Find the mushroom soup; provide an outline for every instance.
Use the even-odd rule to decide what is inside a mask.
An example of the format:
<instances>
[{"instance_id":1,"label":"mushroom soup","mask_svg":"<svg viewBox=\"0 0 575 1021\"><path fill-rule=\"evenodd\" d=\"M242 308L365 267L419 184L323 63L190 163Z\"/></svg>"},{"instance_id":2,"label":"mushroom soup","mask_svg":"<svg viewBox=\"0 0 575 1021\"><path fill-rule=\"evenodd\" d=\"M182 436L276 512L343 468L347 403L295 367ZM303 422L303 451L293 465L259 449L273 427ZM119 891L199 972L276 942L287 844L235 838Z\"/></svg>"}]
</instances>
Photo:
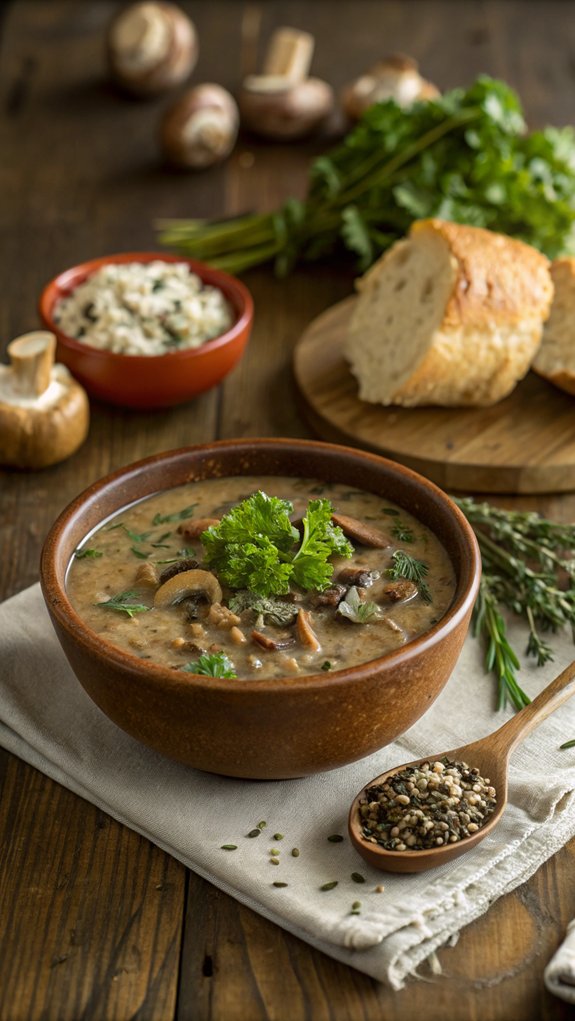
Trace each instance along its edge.
<instances>
[{"instance_id":1,"label":"mushroom soup","mask_svg":"<svg viewBox=\"0 0 575 1021\"><path fill-rule=\"evenodd\" d=\"M396 649L431 628L448 609L455 591L454 571L447 554L433 533L407 512L376 495L341 484L294 478L240 476L192 483L154 495L124 509L93 532L75 552L66 583L71 602L84 621L106 641L142 659L183 671L234 678L275 677L333 671L368 661Z\"/></svg>"}]
</instances>

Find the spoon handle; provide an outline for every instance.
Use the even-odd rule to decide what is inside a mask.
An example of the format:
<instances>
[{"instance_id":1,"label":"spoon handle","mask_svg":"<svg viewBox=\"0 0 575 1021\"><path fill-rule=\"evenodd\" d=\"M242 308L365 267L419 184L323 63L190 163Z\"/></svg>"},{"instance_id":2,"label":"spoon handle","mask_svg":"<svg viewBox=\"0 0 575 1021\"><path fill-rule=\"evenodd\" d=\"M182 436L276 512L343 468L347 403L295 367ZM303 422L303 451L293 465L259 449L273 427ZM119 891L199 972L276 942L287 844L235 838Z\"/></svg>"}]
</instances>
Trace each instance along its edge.
<instances>
[{"instance_id":1,"label":"spoon handle","mask_svg":"<svg viewBox=\"0 0 575 1021\"><path fill-rule=\"evenodd\" d=\"M492 750L496 750L508 756L519 743L540 723L571 697L575 695L575 660L539 694L529 705L524 708L491 735Z\"/></svg>"}]
</instances>

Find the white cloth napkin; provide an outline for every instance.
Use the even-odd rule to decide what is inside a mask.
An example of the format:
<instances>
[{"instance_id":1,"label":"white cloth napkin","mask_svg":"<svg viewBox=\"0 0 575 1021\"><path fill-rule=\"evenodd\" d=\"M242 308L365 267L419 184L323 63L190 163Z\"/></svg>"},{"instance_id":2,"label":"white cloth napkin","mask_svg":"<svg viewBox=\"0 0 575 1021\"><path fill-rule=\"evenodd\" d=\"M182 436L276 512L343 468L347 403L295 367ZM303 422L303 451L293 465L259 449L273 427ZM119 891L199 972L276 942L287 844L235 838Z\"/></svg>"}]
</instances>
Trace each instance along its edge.
<instances>
[{"instance_id":1,"label":"white cloth napkin","mask_svg":"<svg viewBox=\"0 0 575 1021\"><path fill-rule=\"evenodd\" d=\"M49 621L38 585L0 605L0 744L169 852L184 864L257 911L328 954L398 989L421 963L489 907L493 900L524 882L551 855L575 834L575 750L559 750L560 743L575 736L575 698L552 716L514 753L510 781L510 804L496 832L467 855L432 872L411 876L391 876L368 867L349 844L346 828L348 806L364 783L391 766L481 737L500 726L506 715L494 711L494 680L483 673L481 647L469 637L454 674L436 704L403 737L365 760L328 773L296 781L241 781L202 773L163 758L118 730L87 697L68 666ZM526 668L520 680L531 697L571 660L575 650L566 635L558 637L555 662L543 668ZM267 824L259 838L245 837L263 819ZM269 864L271 847L279 849L280 866ZM352 903L361 900L361 914L350 914ZM525 636L521 631L512 638L523 649ZM328 835L343 834L343 842L328 842ZM319 887L334 880L339 885L326 892ZM352 872L365 876L365 884L353 881ZM237 844L236 851L221 850L222 844ZM290 853L295 846L301 851L297 858Z\"/></svg>"}]
</instances>

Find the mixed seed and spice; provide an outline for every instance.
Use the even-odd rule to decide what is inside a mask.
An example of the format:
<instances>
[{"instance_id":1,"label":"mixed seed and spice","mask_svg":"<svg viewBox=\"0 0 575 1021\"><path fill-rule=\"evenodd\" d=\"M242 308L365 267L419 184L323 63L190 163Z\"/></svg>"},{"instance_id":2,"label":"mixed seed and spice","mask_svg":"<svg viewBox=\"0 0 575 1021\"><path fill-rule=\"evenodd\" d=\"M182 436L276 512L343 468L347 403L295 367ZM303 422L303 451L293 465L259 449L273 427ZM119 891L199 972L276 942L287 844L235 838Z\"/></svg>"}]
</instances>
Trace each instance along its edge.
<instances>
[{"instance_id":1,"label":"mixed seed and spice","mask_svg":"<svg viewBox=\"0 0 575 1021\"><path fill-rule=\"evenodd\" d=\"M341 484L278 477L252 478L242 476L197 482L153 496L127 508L90 535L75 554L67 577L71 602L90 627L108 641L144 659L190 673L232 678L268 677L328 672L373 659L397 648L428 629L445 613L453 598L455 582L450 559L433 533L407 512L372 494Z\"/></svg>"},{"instance_id":2,"label":"mixed seed and spice","mask_svg":"<svg viewBox=\"0 0 575 1021\"><path fill-rule=\"evenodd\" d=\"M455 843L476 833L494 812L496 805L496 789L490 785L489 778L482 777L476 767L444 757L436 762L426 762L418 766L408 766L387 777L386 782L368 787L359 805L361 832L366 841L378 844L387 850L400 851L416 851Z\"/></svg>"}]
</instances>

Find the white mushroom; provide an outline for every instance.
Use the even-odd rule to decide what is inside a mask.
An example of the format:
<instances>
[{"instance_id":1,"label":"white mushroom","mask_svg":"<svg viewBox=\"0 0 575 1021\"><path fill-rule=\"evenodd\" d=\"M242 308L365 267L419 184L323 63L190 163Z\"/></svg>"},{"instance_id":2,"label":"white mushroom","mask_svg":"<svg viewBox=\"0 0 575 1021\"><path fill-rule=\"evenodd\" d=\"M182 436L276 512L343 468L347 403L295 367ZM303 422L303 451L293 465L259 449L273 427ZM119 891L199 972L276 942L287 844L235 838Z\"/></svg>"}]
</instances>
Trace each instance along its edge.
<instances>
[{"instance_id":1,"label":"white mushroom","mask_svg":"<svg viewBox=\"0 0 575 1021\"><path fill-rule=\"evenodd\" d=\"M221 586L213 574L204 570L198 569L180 573L171 578L159 587L155 594L154 603L155 608L165 608L183 601L188 598L202 596L210 603L221 602L222 596Z\"/></svg>"},{"instance_id":2,"label":"white mushroom","mask_svg":"<svg viewBox=\"0 0 575 1021\"><path fill-rule=\"evenodd\" d=\"M162 120L160 131L162 148L170 162L179 167L201 169L212 165L225 159L232 150L237 137L239 125L239 114L236 102L228 91L215 83L204 83L186 91L167 112Z\"/></svg>"},{"instance_id":3,"label":"white mushroom","mask_svg":"<svg viewBox=\"0 0 575 1021\"><path fill-rule=\"evenodd\" d=\"M183 10L166 0L156 0L156 2L137 2L120 11L110 25L107 36L107 51L109 67L114 78L122 87L139 96L151 96L163 93L185 81L191 73L196 63L198 54L198 42L195 27Z\"/></svg>"},{"instance_id":4,"label":"white mushroom","mask_svg":"<svg viewBox=\"0 0 575 1021\"><path fill-rule=\"evenodd\" d=\"M0 463L21 468L41 468L58 462L70 456L83 442L87 436L89 423L89 405L85 391L72 377L65 366L54 363L56 340L54 335L46 331L35 331L16 338L7 346L11 365L0 365Z\"/></svg>"},{"instance_id":5,"label":"white mushroom","mask_svg":"<svg viewBox=\"0 0 575 1021\"><path fill-rule=\"evenodd\" d=\"M289 28L280 28L273 35L266 53L262 74L246 76L238 99L243 124L253 132L272 139L285 140L301 138L313 132L326 120L334 105L334 95L331 86L317 78L308 77L314 46L313 37L308 33Z\"/></svg>"},{"instance_id":6,"label":"white mushroom","mask_svg":"<svg viewBox=\"0 0 575 1021\"><path fill-rule=\"evenodd\" d=\"M401 107L407 107L418 100L428 100L436 97L440 94L435 85L425 79L420 75L417 62L411 58L397 53L388 57L376 64L358 79L344 88L341 98L343 108L348 117L353 120L358 120L367 109L375 103L393 98Z\"/></svg>"}]
</instances>

